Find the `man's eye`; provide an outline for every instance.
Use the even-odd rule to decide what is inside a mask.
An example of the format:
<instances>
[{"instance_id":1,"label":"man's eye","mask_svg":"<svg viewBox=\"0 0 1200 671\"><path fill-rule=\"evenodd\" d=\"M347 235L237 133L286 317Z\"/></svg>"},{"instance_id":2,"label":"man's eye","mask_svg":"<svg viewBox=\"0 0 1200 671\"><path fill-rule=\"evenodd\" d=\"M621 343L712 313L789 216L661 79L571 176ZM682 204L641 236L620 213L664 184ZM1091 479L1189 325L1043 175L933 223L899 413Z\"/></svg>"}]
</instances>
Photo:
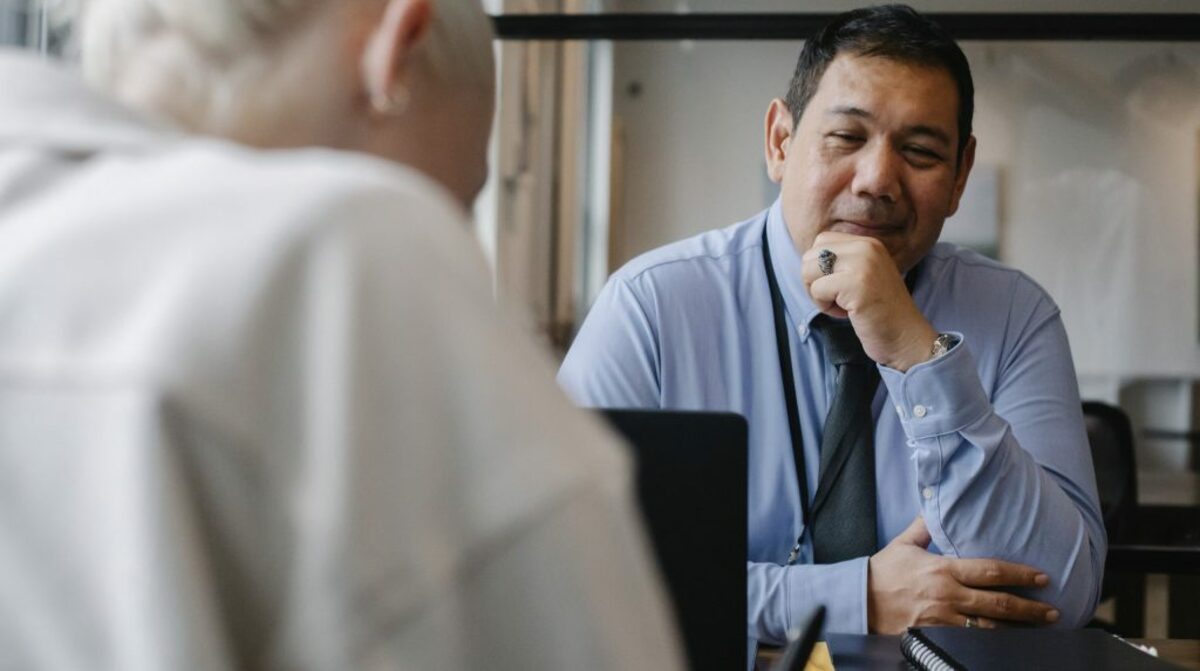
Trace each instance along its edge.
<instances>
[{"instance_id":1,"label":"man's eye","mask_svg":"<svg viewBox=\"0 0 1200 671\"><path fill-rule=\"evenodd\" d=\"M829 134L830 139L840 144L848 145L851 144L857 144L863 142L865 139L860 136L852 133L842 132L834 132Z\"/></svg>"},{"instance_id":2,"label":"man's eye","mask_svg":"<svg viewBox=\"0 0 1200 671\"><path fill-rule=\"evenodd\" d=\"M911 145L904 148L904 152L916 163L925 164L932 164L943 160L941 155L934 151L921 146Z\"/></svg>"}]
</instances>

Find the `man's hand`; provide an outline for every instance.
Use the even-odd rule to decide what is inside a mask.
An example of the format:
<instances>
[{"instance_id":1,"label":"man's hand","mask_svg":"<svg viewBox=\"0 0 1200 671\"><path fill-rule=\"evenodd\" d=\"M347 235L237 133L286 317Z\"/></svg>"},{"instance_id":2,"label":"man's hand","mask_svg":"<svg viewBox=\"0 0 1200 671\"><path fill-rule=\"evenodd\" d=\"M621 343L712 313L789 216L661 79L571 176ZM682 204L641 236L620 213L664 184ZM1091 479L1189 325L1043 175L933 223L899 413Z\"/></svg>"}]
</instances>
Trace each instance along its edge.
<instances>
[{"instance_id":1,"label":"man's hand","mask_svg":"<svg viewBox=\"0 0 1200 671\"><path fill-rule=\"evenodd\" d=\"M870 633L900 634L909 626L947 625L964 626L968 616L976 616L979 627L990 628L1009 623L1045 624L1055 622L1060 615L1052 606L994 590L1001 587L1045 587L1049 582L1048 576L1031 567L992 559L950 559L926 551L931 539L922 517L918 517L905 531L869 559L868 590L868 626Z\"/></svg>"},{"instance_id":2,"label":"man's hand","mask_svg":"<svg viewBox=\"0 0 1200 671\"><path fill-rule=\"evenodd\" d=\"M814 303L823 312L835 318L849 318L867 354L872 360L902 372L929 359L937 333L916 307L900 273L884 245L875 238L826 231L817 236L812 247L803 256L803 279ZM822 274L818 262L818 252L828 248L838 256L831 275Z\"/></svg>"}]
</instances>

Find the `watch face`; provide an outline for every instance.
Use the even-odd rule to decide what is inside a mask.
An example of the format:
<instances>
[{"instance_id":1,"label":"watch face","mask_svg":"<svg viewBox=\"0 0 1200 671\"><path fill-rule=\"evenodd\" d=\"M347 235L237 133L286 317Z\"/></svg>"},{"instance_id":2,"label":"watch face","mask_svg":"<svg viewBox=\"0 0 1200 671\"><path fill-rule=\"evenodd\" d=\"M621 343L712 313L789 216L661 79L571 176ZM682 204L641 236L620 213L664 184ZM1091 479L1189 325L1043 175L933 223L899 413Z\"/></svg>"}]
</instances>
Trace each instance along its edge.
<instances>
[{"instance_id":1,"label":"watch face","mask_svg":"<svg viewBox=\"0 0 1200 671\"><path fill-rule=\"evenodd\" d=\"M935 340L932 350L932 357L936 358L946 354L949 350L958 341L955 337L949 334L939 334Z\"/></svg>"}]
</instances>

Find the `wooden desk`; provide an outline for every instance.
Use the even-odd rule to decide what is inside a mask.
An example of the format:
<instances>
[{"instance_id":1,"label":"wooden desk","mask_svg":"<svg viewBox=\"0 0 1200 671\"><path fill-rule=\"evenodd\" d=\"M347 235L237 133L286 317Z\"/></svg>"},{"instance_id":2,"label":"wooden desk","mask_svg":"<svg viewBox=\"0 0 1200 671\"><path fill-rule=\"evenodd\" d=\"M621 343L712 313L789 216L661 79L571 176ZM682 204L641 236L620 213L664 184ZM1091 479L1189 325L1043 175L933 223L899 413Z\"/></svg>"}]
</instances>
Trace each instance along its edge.
<instances>
[{"instance_id":1,"label":"wooden desk","mask_svg":"<svg viewBox=\"0 0 1200 671\"><path fill-rule=\"evenodd\" d=\"M831 650L836 671L902 671L909 668L900 651L899 636L859 636L831 635ZM1156 647L1160 658L1192 671L1200 671L1200 640L1164 639L1129 639L1133 642ZM776 648L760 648L755 665L755 671L768 671L781 652Z\"/></svg>"},{"instance_id":2,"label":"wooden desk","mask_svg":"<svg viewBox=\"0 0 1200 671\"><path fill-rule=\"evenodd\" d=\"M1161 658L1181 666L1192 671L1200 671L1200 640L1166 639L1134 639L1135 642L1156 647Z\"/></svg>"}]
</instances>

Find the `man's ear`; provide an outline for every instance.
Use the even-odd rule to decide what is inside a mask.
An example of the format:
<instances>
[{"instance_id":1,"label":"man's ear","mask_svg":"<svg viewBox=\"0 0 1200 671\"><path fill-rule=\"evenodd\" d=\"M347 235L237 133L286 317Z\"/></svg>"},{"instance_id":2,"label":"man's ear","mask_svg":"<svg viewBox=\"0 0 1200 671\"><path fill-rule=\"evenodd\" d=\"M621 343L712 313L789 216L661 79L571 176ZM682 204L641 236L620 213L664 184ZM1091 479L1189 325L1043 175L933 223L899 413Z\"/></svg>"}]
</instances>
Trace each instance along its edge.
<instances>
[{"instance_id":1,"label":"man's ear","mask_svg":"<svg viewBox=\"0 0 1200 671\"><path fill-rule=\"evenodd\" d=\"M363 53L361 67L364 88L376 110L382 112L381 106L401 100L407 101L407 90L405 86L406 71L412 66L414 53L426 38L432 23L432 9L429 0L388 0L385 7L369 37Z\"/></svg>"},{"instance_id":2,"label":"man's ear","mask_svg":"<svg viewBox=\"0 0 1200 671\"><path fill-rule=\"evenodd\" d=\"M777 98L771 101L766 114L765 123L765 158L768 175L773 182L780 183L783 177L788 144L793 132L794 124L786 103L783 99Z\"/></svg>"},{"instance_id":3,"label":"man's ear","mask_svg":"<svg viewBox=\"0 0 1200 671\"><path fill-rule=\"evenodd\" d=\"M968 177L974 163L977 143L976 138L972 135L968 140L966 145L956 173L954 189L947 217L951 216L957 211L962 196L964 192Z\"/></svg>"}]
</instances>

